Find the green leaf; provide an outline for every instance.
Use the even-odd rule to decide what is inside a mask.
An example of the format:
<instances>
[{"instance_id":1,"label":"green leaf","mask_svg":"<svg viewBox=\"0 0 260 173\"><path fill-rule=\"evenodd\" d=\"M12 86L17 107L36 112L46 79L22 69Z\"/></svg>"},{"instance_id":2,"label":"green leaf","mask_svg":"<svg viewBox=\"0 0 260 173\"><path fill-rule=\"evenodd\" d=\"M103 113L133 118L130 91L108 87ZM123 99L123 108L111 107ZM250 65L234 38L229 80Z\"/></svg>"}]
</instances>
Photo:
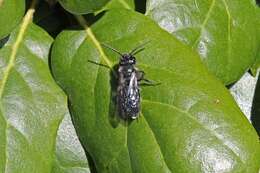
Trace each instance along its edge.
<instances>
[{"instance_id":1,"label":"green leaf","mask_svg":"<svg viewBox=\"0 0 260 173\"><path fill-rule=\"evenodd\" d=\"M67 113L64 118L59 128L58 133L56 145L56 158L55 163L52 170L52 173L90 173L89 167L88 166L88 162L83 149L79 141L70 117L69 113Z\"/></svg>"},{"instance_id":2,"label":"green leaf","mask_svg":"<svg viewBox=\"0 0 260 173\"><path fill-rule=\"evenodd\" d=\"M210 0L212 1L204 0L148 0L146 14L158 23L161 27L169 32L180 40L194 49L200 54L202 60L208 68L214 74L225 84L231 84L240 78L251 66L255 62L257 47L257 41L256 37L257 31L256 22L255 3L251 0L228 0Z\"/></svg>"},{"instance_id":3,"label":"green leaf","mask_svg":"<svg viewBox=\"0 0 260 173\"><path fill-rule=\"evenodd\" d=\"M1 99L0 110L0 172L13 173L50 173L53 162L53 157L55 153L55 141L58 128L61 121L66 112L66 98L61 89L57 86L50 73L48 65L48 57L50 48L53 40L45 31L33 24L23 25L10 35L9 40L0 51L0 75L1 79L0 86L0 95ZM23 22L28 22L27 19Z\"/></svg>"},{"instance_id":4,"label":"green leaf","mask_svg":"<svg viewBox=\"0 0 260 173\"><path fill-rule=\"evenodd\" d=\"M131 9L135 10L135 4L134 0L112 0L110 1L100 10L96 12L95 13L96 16L101 12L112 9L117 8L123 8L131 10Z\"/></svg>"},{"instance_id":5,"label":"green leaf","mask_svg":"<svg viewBox=\"0 0 260 173\"><path fill-rule=\"evenodd\" d=\"M260 8L257 8L257 25L256 25L257 27L255 28L259 29L256 31L258 31L256 36L258 39L258 48L256 60L252 67L251 66L250 70L253 76L256 76L257 72L257 71L260 67L260 19L259 21L260 17Z\"/></svg>"},{"instance_id":6,"label":"green leaf","mask_svg":"<svg viewBox=\"0 0 260 173\"><path fill-rule=\"evenodd\" d=\"M63 7L64 8L68 11L74 14L86 14L94 12L99 10L107 4L110 0L94 0L96 1L90 0L58 0Z\"/></svg>"},{"instance_id":7,"label":"green leaf","mask_svg":"<svg viewBox=\"0 0 260 173\"><path fill-rule=\"evenodd\" d=\"M18 25L22 18L24 14L25 8L25 1L23 0L0 0L0 39L6 36L11 33L14 28Z\"/></svg>"},{"instance_id":8,"label":"green leaf","mask_svg":"<svg viewBox=\"0 0 260 173\"><path fill-rule=\"evenodd\" d=\"M112 0L105 6L104 10L108 9L117 8L123 8L121 7L128 9L134 9L135 6L134 1L135 0Z\"/></svg>"},{"instance_id":9,"label":"green leaf","mask_svg":"<svg viewBox=\"0 0 260 173\"><path fill-rule=\"evenodd\" d=\"M254 77L257 75L257 71L260 67L260 48L259 46L259 51L257 55L257 59L256 60L252 67L251 66L250 71Z\"/></svg>"},{"instance_id":10,"label":"green leaf","mask_svg":"<svg viewBox=\"0 0 260 173\"><path fill-rule=\"evenodd\" d=\"M57 81L63 88L69 97L70 103L70 108L78 135L84 147L93 159L98 172L125 173L131 172L154 173L163 172L186 173L204 173L208 172L215 173L257 173L260 161L260 148L257 134L251 125L239 109L226 88L208 72L195 52L161 29L152 21L146 17L136 12L125 10L110 10L100 20L85 31L71 30L63 31L55 40L52 51L51 62L54 75ZM115 112L114 98L116 87L115 77L109 68L91 63L91 61L112 66L117 64L119 60L118 55L109 49L102 48L100 44L104 43L108 44L122 52L127 52L150 39L150 42L143 51L136 55L138 67L146 72L146 78L162 83L158 86L142 87L141 93L142 99L142 107L139 119L128 123L118 119Z\"/></svg>"}]
</instances>

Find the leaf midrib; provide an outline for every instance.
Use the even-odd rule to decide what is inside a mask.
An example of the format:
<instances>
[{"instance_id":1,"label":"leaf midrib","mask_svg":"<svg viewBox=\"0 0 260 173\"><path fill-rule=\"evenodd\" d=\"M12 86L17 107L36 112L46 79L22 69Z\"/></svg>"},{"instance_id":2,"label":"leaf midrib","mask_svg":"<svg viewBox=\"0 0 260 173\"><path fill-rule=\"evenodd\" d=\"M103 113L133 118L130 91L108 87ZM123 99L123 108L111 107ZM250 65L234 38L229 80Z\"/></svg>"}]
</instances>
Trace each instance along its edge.
<instances>
[{"instance_id":1,"label":"leaf midrib","mask_svg":"<svg viewBox=\"0 0 260 173\"><path fill-rule=\"evenodd\" d=\"M228 27L227 25L228 29L228 36L227 40L228 44L227 47L228 45L227 50L228 48L227 52L228 50L227 55L228 53L226 60L227 58L227 64L231 64L230 63L229 59L230 61L231 51L231 15L229 11L229 8L227 4L226 0L222 0L224 4L226 12L227 12L228 18Z\"/></svg>"},{"instance_id":2,"label":"leaf midrib","mask_svg":"<svg viewBox=\"0 0 260 173\"><path fill-rule=\"evenodd\" d=\"M0 0L0 8L1 8L4 2L4 0Z\"/></svg>"},{"instance_id":3,"label":"leaf midrib","mask_svg":"<svg viewBox=\"0 0 260 173\"><path fill-rule=\"evenodd\" d=\"M205 18L200 27L201 29L200 28L200 33L199 35L192 46L194 48L197 44L199 41L201 37L202 32L204 31L207 23L210 17L210 15L212 12L216 2L216 0L212 0L211 4L210 5L209 9L205 17Z\"/></svg>"},{"instance_id":4,"label":"leaf midrib","mask_svg":"<svg viewBox=\"0 0 260 173\"><path fill-rule=\"evenodd\" d=\"M5 86L10 73L15 64L16 56L21 43L24 37L26 31L28 27L32 20L35 9L36 0L33 0L30 8L26 13L21 24L21 26L19 30L18 35L13 45L11 50L11 54L8 62L3 73L3 77L0 84L0 99L2 99ZM5 161L4 170L6 171L7 156L8 155L6 146L7 144L8 137L6 132L5 132L5 137L6 141L5 146ZM6 118L3 113L2 114L4 121L5 119L6 125L6 131L7 131L8 126L11 125L7 122ZM0 106L2 112L2 102ZM3 2L2 0L1 2Z\"/></svg>"},{"instance_id":5,"label":"leaf midrib","mask_svg":"<svg viewBox=\"0 0 260 173\"><path fill-rule=\"evenodd\" d=\"M12 68L14 67L17 53L21 43L22 43L25 33L32 19L33 14L35 10L33 9L29 9L24 18L20 28L19 31L18 35L11 49L11 53L7 66L6 65L5 69L3 73L3 76L0 87L0 97L1 99L3 94L4 88L5 86L9 75Z\"/></svg>"}]
</instances>

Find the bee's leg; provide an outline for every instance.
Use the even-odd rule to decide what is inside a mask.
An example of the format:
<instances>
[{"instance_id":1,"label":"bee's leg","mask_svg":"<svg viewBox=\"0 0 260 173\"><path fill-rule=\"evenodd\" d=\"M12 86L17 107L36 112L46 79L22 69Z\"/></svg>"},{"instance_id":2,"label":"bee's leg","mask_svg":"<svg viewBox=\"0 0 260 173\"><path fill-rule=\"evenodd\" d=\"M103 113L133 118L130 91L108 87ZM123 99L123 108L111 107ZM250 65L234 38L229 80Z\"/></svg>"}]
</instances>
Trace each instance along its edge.
<instances>
[{"instance_id":1,"label":"bee's leg","mask_svg":"<svg viewBox=\"0 0 260 173\"><path fill-rule=\"evenodd\" d=\"M139 112L139 114L137 118L137 122L139 122L140 117L141 119L142 113Z\"/></svg>"},{"instance_id":2,"label":"bee's leg","mask_svg":"<svg viewBox=\"0 0 260 173\"><path fill-rule=\"evenodd\" d=\"M159 85L160 83L154 81L144 78L145 74L145 72L143 71L137 71L137 78L138 82L143 81L145 82L141 83L141 85L151 85L149 86Z\"/></svg>"},{"instance_id":3,"label":"bee's leg","mask_svg":"<svg viewBox=\"0 0 260 173\"><path fill-rule=\"evenodd\" d=\"M144 71L137 71L136 75L137 73L137 80L140 81L144 79L145 73Z\"/></svg>"},{"instance_id":4,"label":"bee's leg","mask_svg":"<svg viewBox=\"0 0 260 173\"><path fill-rule=\"evenodd\" d=\"M162 84L158 82L157 82L147 79L143 78L142 81L145 81L140 84L142 85L146 85L153 86Z\"/></svg>"}]
</instances>

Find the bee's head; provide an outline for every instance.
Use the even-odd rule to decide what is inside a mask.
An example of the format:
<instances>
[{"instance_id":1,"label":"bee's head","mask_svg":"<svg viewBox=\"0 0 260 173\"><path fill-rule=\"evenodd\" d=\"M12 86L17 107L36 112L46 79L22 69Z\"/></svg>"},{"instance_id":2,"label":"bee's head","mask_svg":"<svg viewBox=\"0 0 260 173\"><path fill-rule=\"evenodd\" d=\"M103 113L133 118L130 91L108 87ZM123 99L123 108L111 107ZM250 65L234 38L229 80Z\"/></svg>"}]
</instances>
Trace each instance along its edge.
<instances>
[{"instance_id":1,"label":"bee's head","mask_svg":"<svg viewBox=\"0 0 260 173\"><path fill-rule=\"evenodd\" d=\"M118 64L123 65L135 65L136 64L136 60L134 56L130 54L123 54L120 59L120 63Z\"/></svg>"}]
</instances>

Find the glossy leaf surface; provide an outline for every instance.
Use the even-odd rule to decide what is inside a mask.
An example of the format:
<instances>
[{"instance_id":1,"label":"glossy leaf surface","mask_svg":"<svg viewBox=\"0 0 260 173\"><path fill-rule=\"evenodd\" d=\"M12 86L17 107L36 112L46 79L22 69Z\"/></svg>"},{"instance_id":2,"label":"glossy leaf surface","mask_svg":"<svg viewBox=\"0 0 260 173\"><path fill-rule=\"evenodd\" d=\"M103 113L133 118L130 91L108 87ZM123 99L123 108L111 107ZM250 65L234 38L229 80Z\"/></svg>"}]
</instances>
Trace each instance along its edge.
<instances>
[{"instance_id":1,"label":"glossy leaf surface","mask_svg":"<svg viewBox=\"0 0 260 173\"><path fill-rule=\"evenodd\" d=\"M256 8L255 2L251 0L228 0L210 0L212 1L204 0L148 0L146 14L158 23L163 28L175 36L180 40L191 47L199 53L203 62L205 63L209 70L219 78L225 84L229 84L234 82L240 78L252 65L255 61L257 48Z\"/></svg>"},{"instance_id":2,"label":"glossy leaf surface","mask_svg":"<svg viewBox=\"0 0 260 173\"><path fill-rule=\"evenodd\" d=\"M14 28L18 25L22 18L24 14L25 8L25 1L23 0L0 0L0 39L6 36L11 33Z\"/></svg>"},{"instance_id":3,"label":"glossy leaf surface","mask_svg":"<svg viewBox=\"0 0 260 173\"><path fill-rule=\"evenodd\" d=\"M55 163L51 172L52 173L90 173L89 167L88 166L88 162L83 149L79 141L70 117L69 113L67 113L64 118L59 128L57 137L56 142L56 155L54 163Z\"/></svg>"},{"instance_id":4,"label":"glossy leaf surface","mask_svg":"<svg viewBox=\"0 0 260 173\"><path fill-rule=\"evenodd\" d=\"M53 40L45 31L31 23L25 30L24 36L19 46L15 48L12 46L17 43L17 31L12 33L8 41L0 51L0 76L1 80L0 85L1 96L0 117L0 172L11 173L50 173L52 168L53 161L53 157L55 153L55 143L57 131L61 120L66 112L66 99L64 94L54 81L49 70L48 63L48 57L50 48ZM12 61L10 56L15 49L18 51L15 57Z\"/></svg>"},{"instance_id":5,"label":"glossy leaf surface","mask_svg":"<svg viewBox=\"0 0 260 173\"><path fill-rule=\"evenodd\" d=\"M256 132L241 112L225 87L209 73L200 60L196 53L163 30L147 17L137 13L125 10L112 10L104 15L92 28L85 31L71 30L62 32L55 41L52 51L52 70L57 81L67 93L70 101L70 107L77 132L84 147L93 159L99 172L124 173L132 172L153 173L163 172L186 173L258 173L260 159L259 157L260 151L258 139ZM145 41L150 41L142 52L137 55L137 61L138 67L146 72L146 78L162 83L156 86L143 86L141 91L142 99L142 107L139 120L125 122L116 117L114 98L116 87L116 81L115 76L109 68L92 63L94 62L113 66L118 63L119 57L115 52L102 47L100 43L105 43L123 52L127 52Z\"/></svg>"}]
</instances>

